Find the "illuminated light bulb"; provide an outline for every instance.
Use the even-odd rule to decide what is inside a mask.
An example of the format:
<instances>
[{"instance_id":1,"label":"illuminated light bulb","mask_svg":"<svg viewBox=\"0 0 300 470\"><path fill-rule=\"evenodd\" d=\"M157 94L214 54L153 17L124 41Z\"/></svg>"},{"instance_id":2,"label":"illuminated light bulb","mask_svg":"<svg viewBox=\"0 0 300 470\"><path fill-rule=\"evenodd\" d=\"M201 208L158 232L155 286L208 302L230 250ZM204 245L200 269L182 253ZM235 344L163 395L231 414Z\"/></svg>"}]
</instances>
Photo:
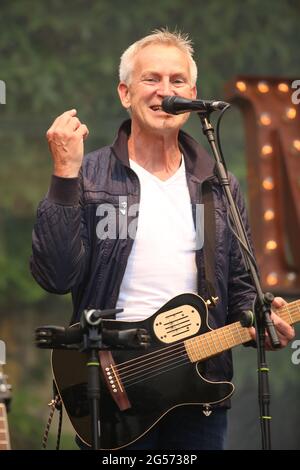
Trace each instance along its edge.
<instances>
[{"instance_id":1,"label":"illuminated light bulb","mask_svg":"<svg viewBox=\"0 0 300 470\"><path fill-rule=\"evenodd\" d=\"M272 272L268 274L266 280L267 280L267 284L271 286L273 286L277 284L278 282L278 274L276 272Z\"/></svg>"},{"instance_id":2,"label":"illuminated light bulb","mask_svg":"<svg viewBox=\"0 0 300 470\"><path fill-rule=\"evenodd\" d=\"M269 250L275 250L277 247L277 242L274 240L268 240L266 244L266 249Z\"/></svg>"},{"instance_id":3,"label":"illuminated light bulb","mask_svg":"<svg viewBox=\"0 0 300 470\"><path fill-rule=\"evenodd\" d=\"M296 276L297 277L295 272L289 272L286 276L287 280L290 282L294 282L296 280Z\"/></svg>"},{"instance_id":4,"label":"illuminated light bulb","mask_svg":"<svg viewBox=\"0 0 300 470\"><path fill-rule=\"evenodd\" d=\"M278 84L278 90L283 93L287 93L289 91L289 87L287 83L282 83Z\"/></svg>"},{"instance_id":5,"label":"illuminated light bulb","mask_svg":"<svg viewBox=\"0 0 300 470\"><path fill-rule=\"evenodd\" d=\"M274 187L274 182L272 177L268 177L263 180L262 185L265 190L272 190Z\"/></svg>"},{"instance_id":6,"label":"illuminated light bulb","mask_svg":"<svg viewBox=\"0 0 300 470\"><path fill-rule=\"evenodd\" d=\"M241 92L245 92L247 88L247 87L246 83L242 81L237 81L236 84L236 88Z\"/></svg>"},{"instance_id":7,"label":"illuminated light bulb","mask_svg":"<svg viewBox=\"0 0 300 470\"><path fill-rule=\"evenodd\" d=\"M296 118L297 113L296 109L291 107L292 108L287 108L285 115L286 118L290 120L292 120Z\"/></svg>"},{"instance_id":8,"label":"illuminated light bulb","mask_svg":"<svg viewBox=\"0 0 300 470\"><path fill-rule=\"evenodd\" d=\"M269 209L264 212L264 220L266 221L270 221L274 219L275 215L275 214L274 210L270 209Z\"/></svg>"},{"instance_id":9,"label":"illuminated light bulb","mask_svg":"<svg viewBox=\"0 0 300 470\"><path fill-rule=\"evenodd\" d=\"M258 89L260 93L265 93L269 92L269 85L265 82L259 82L257 86Z\"/></svg>"},{"instance_id":10,"label":"illuminated light bulb","mask_svg":"<svg viewBox=\"0 0 300 470\"><path fill-rule=\"evenodd\" d=\"M300 140L297 139L293 141L293 148L298 151L300 152Z\"/></svg>"},{"instance_id":11,"label":"illuminated light bulb","mask_svg":"<svg viewBox=\"0 0 300 470\"><path fill-rule=\"evenodd\" d=\"M261 154L264 156L268 156L268 155L272 154L273 150L272 146L270 144L266 144L262 146Z\"/></svg>"},{"instance_id":12,"label":"illuminated light bulb","mask_svg":"<svg viewBox=\"0 0 300 470\"><path fill-rule=\"evenodd\" d=\"M264 126L269 126L271 123L271 118L269 114L267 113L262 113L260 117L260 123Z\"/></svg>"}]
</instances>

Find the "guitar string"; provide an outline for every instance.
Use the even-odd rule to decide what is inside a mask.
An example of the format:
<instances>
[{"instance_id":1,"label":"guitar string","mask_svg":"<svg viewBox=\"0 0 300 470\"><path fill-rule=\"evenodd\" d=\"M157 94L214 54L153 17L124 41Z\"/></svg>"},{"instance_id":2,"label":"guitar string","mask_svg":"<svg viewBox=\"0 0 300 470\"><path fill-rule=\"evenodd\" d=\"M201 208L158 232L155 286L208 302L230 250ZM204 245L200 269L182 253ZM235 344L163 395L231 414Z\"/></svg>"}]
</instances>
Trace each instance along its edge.
<instances>
[{"instance_id":1,"label":"guitar string","mask_svg":"<svg viewBox=\"0 0 300 470\"><path fill-rule=\"evenodd\" d=\"M179 346L185 348L183 340L175 344L171 344L171 345L159 350L154 351L150 353L145 354L137 358L135 358L125 361L117 366L118 370L120 371L125 369L131 367L131 364L139 362L141 363L145 361L152 356L156 356L160 354L165 354L169 351ZM188 338L184 341L190 342L194 341L194 342L199 340L208 342L213 338L209 338L215 333L220 343L220 339L219 337L221 333L227 342L227 337L233 334L229 330L236 328L241 325L239 322L235 322L235 323L219 328L216 330L212 330L205 333L201 335L196 336L192 338ZM228 344L228 349L230 347ZM193 345L196 346L196 344Z\"/></svg>"},{"instance_id":2,"label":"guitar string","mask_svg":"<svg viewBox=\"0 0 300 470\"><path fill-rule=\"evenodd\" d=\"M126 376L120 377L121 381L124 386L128 384L137 383L143 380L149 379L163 372L166 372L173 369L173 364L180 363L181 365L188 364L192 364L187 354L182 354L180 357L179 355L169 358L168 360L164 359L164 361L159 363L158 365L149 367L149 366L145 369L139 371L135 370L135 372L131 374L127 374Z\"/></svg>"},{"instance_id":3,"label":"guitar string","mask_svg":"<svg viewBox=\"0 0 300 470\"><path fill-rule=\"evenodd\" d=\"M156 359L149 362L149 358L145 359L142 355L142 360L136 359L130 366L126 366L122 368L118 366L116 368L120 378L123 382L125 384L135 376L141 377L145 376L144 367L147 366L148 370L157 366L156 362L161 361L158 365L163 368L167 367L169 362L180 357L178 353L183 352L183 356L185 355L187 359L187 363L191 362L186 351L186 348L183 342L174 345L173 349L170 348L156 351L150 354ZM206 345L210 350L209 356L206 350L203 358L199 354L198 360L211 357L223 351L223 344L219 337L219 332L221 329L227 343L226 349L230 349L235 344L230 344L228 340L230 334L232 340L232 329L240 326L239 322L226 326L233 327L229 330L228 328L224 327L212 331L199 336L188 340L190 343L191 349L198 348L197 352L199 353L199 346L196 342L206 340ZM210 333L212 333L214 332L221 345L221 350L218 350L215 343L211 337ZM130 367L129 372L125 373L120 371ZM142 375L139 369L143 368ZM237 332L241 335L241 331ZM240 340L243 340L242 336ZM166 356L161 358L160 356ZM134 365L138 367L132 367Z\"/></svg>"},{"instance_id":4,"label":"guitar string","mask_svg":"<svg viewBox=\"0 0 300 470\"><path fill-rule=\"evenodd\" d=\"M178 365L192 364L191 363L186 355L181 358L177 358L177 360L173 360L170 362L166 364L160 365L160 367L151 370L147 369L132 377L126 379L122 381L123 385L126 386L126 387L139 382L150 379L158 374L167 372L172 369Z\"/></svg>"},{"instance_id":5,"label":"guitar string","mask_svg":"<svg viewBox=\"0 0 300 470\"><path fill-rule=\"evenodd\" d=\"M179 353L183 351L182 358L179 362L187 363L191 363L191 362L188 356L184 342L180 342L175 345L172 345L162 350L155 351L147 355L155 358L155 361L149 361L149 357L145 359L145 356L128 361L133 363L124 367L119 367L122 365L127 363L125 362L120 365L115 367L123 384L129 386L140 381L153 377L161 373L165 372L165 368L174 369L169 366L175 364L174 359L181 358ZM223 348L219 352L215 345L211 334L211 333L215 333L215 335L222 346L218 333L222 330L224 336L227 342L226 350L230 348L226 337L228 333L232 335L232 331L228 331L228 327L237 327L240 323L235 321L235 324L229 325L209 332L199 336L194 338L194 343L199 340L203 342L206 340L206 346L208 346L210 350L210 355L205 358L210 357L221 352ZM149 371L149 363L150 365L150 369L157 366L156 362L162 360L160 365L161 371L157 372L153 375L151 371ZM192 344L193 338L186 340L191 343L191 348L196 347L199 349L199 345L195 344ZM120 370L130 367L129 374L123 373ZM140 367L145 367L145 364L148 369L145 373L144 369L141 374ZM137 382L129 382L136 379L133 377L135 377L142 379ZM213 353L211 349L212 345L216 349ZM135 368L131 366L139 364ZM166 356L161 358L158 356ZM173 360L173 364L169 363ZM200 356L198 360L202 359Z\"/></svg>"},{"instance_id":6,"label":"guitar string","mask_svg":"<svg viewBox=\"0 0 300 470\"><path fill-rule=\"evenodd\" d=\"M184 351L185 349L184 341L191 345L190 347L197 346L196 342L204 342L202 341L210 342L212 345L214 342L211 336L219 336L222 334L223 337L232 336L232 332L231 334L228 328L233 329L235 324L230 324L232 325L227 325L216 330L209 331L203 334L190 338L188 338L183 341L167 346L162 349L156 350L138 357L123 362L116 366L119 371L127 369L132 365L139 362L141 363L151 358L160 354L165 354L172 351L180 346ZM238 324L238 322L235 323Z\"/></svg>"},{"instance_id":7,"label":"guitar string","mask_svg":"<svg viewBox=\"0 0 300 470\"><path fill-rule=\"evenodd\" d=\"M126 381L131 380L139 374L144 375L146 371L146 373L151 373L152 369L155 368L166 367L171 362L169 361L173 362L178 360L182 360L183 357L185 361L186 359L190 362L191 362L188 357L187 353L184 353L180 355L178 354L168 355L168 356L162 359L158 359L156 361L152 361L151 365L147 365L147 366L146 370L144 366L140 366L129 373L128 373L120 375L119 376L124 384L125 382ZM158 361L159 361L158 365L157 362ZM137 370L140 369L142 370Z\"/></svg>"},{"instance_id":8,"label":"guitar string","mask_svg":"<svg viewBox=\"0 0 300 470\"><path fill-rule=\"evenodd\" d=\"M160 349L134 359L133 359L129 365L123 366L126 362L122 363L119 365L115 366L115 368L122 379L127 377L128 375L132 375L132 372L137 370L143 367L149 367L152 363L154 366L157 361L164 360L169 356L173 357L172 356L176 355L176 357L182 353L186 353L186 348L183 341L172 345L162 349Z\"/></svg>"},{"instance_id":9,"label":"guitar string","mask_svg":"<svg viewBox=\"0 0 300 470\"><path fill-rule=\"evenodd\" d=\"M175 344L172 349L169 347L162 350L155 351L149 354L150 357L145 358L145 356L140 357L135 360L131 360L131 364L125 367L115 366L115 369L118 373L121 380L125 380L130 376L135 375L140 373L139 369L147 367L153 367L157 366L156 362L161 360L163 365L165 360L169 361L172 356L175 358L185 355L188 357L186 348L183 342ZM198 360L204 359L217 354L223 350L223 341L218 338L221 345L221 350L217 349L213 340L210 335L210 332L188 340L188 345L193 352L197 352L199 356ZM232 341L232 334L224 329L223 334L226 339L226 349L228 349L232 346L228 341L229 335ZM206 344L202 344L204 347L205 356L201 357L199 346L201 342ZM215 336L219 336L215 333L218 330L214 330ZM125 362L121 364L121 366L126 363ZM125 368L127 371L123 372ZM207 351L209 349L209 354ZM165 357L158 357L163 356Z\"/></svg>"},{"instance_id":10,"label":"guitar string","mask_svg":"<svg viewBox=\"0 0 300 470\"><path fill-rule=\"evenodd\" d=\"M197 360L204 359L208 357L219 353L226 349L228 349L234 345L235 339L232 332L228 331L228 325L227 327L218 329L187 340L187 345L192 350L196 348L199 356ZM156 359L152 363L157 362L157 357L161 356L165 356L169 353L173 354L184 352L186 352L186 348L183 342L175 344L172 349L169 347L155 351L149 354L150 357L145 358L145 355L131 360L131 364L121 367L125 362L117 366L115 366L121 377L125 377L127 375L123 371L126 369L131 371L136 369L131 366L138 365L137 369L145 366L151 364L151 359ZM215 336L219 341L221 347L217 348L216 343L212 336ZM198 346L203 346L205 354L203 358ZM220 333L221 329L223 334L223 338L220 338ZM226 344L224 348L224 338L225 336ZM230 329L236 325L232 324ZM234 343L231 343L232 339L234 339ZM211 335L211 333L215 333L215 335Z\"/></svg>"},{"instance_id":11,"label":"guitar string","mask_svg":"<svg viewBox=\"0 0 300 470\"><path fill-rule=\"evenodd\" d=\"M132 386L142 382L153 378L164 373L185 365L190 364L190 361L181 361L181 363L179 363L176 365L172 367L169 367L166 372L166 370L160 370L146 377L142 377L130 383L131 382L126 382L126 389L130 388Z\"/></svg>"}]
</instances>

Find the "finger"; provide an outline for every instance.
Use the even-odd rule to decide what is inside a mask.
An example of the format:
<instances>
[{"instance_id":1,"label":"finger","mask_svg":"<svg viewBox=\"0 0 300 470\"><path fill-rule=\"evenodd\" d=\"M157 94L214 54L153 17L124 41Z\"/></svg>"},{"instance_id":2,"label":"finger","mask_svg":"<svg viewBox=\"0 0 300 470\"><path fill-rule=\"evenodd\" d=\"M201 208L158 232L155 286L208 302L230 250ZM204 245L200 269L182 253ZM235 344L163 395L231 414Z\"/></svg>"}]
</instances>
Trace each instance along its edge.
<instances>
[{"instance_id":1,"label":"finger","mask_svg":"<svg viewBox=\"0 0 300 470\"><path fill-rule=\"evenodd\" d=\"M72 117L66 124L65 123L64 130L72 132L72 131L76 131L81 125L81 124L80 120L76 117Z\"/></svg>"},{"instance_id":2,"label":"finger","mask_svg":"<svg viewBox=\"0 0 300 470\"><path fill-rule=\"evenodd\" d=\"M269 337L270 336L266 336L265 343L265 348L268 350L276 351L282 348L286 347L289 342L286 337L285 337L278 333L277 336L280 343L280 346L275 348L273 346Z\"/></svg>"},{"instance_id":3,"label":"finger","mask_svg":"<svg viewBox=\"0 0 300 470\"><path fill-rule=\"evenodd\" d=\"M77 114L77 110L76 109L72 109L65 112L56 118L50 128L49 131L52 131L58 127L63 127Z\"/></svg>"},{"instance_id":4,"label":"finger","mask_svg":"<svg viewBox=\"0 0 300 470\"><path fill-rule=\"evenodd\" d=\"M76 134L80 136L85 140L88 136L89 135L89 131L86 125L85 124L81 124L76 131Z\"/></svg>"},{"instance_id":5,"label":"finger","mask_svg":"<svg viewBox=\"0 0 300 470\"><path fill-rule=\"evenodd\" d=\"M279 297L275 297L272 303L271 307L276 309L279 308L280 308L287 304L287 303L283 298Z\"/></svg>"},{"instance_id":6,"label":"finger","mask_svg":"<svg viewBox=\"0 0 300 470\"><path fill-rule=\"evenodd\" d=\"M254 327L250 327L249 329L248 327L249 334L250 332L251 339L256 341L257 337L256 339L256 331Z\"/></svg>"},{"instance_id":7,"label":"finger","mask_svg":"<svg viewBox=\"0 0 300 470\"><path fill-rule=\"evenodd\" d=\"M272 344L269 337L267 336L266 335L265 342L265 349L271 351L275 351L279 349L280 348L273 348Z\"/></svg>"},{"instance_id":8,"label":"finger","mask_svg":"<svg viewBox=\"0 0 300 470\"><path fill-rule=\"evenodd\" d=\"M279 334L280 334L284 337L289 341L295 336L295 333L294 328L272 311L271 318L278 333Z\"/></svg>"}]
</instances>

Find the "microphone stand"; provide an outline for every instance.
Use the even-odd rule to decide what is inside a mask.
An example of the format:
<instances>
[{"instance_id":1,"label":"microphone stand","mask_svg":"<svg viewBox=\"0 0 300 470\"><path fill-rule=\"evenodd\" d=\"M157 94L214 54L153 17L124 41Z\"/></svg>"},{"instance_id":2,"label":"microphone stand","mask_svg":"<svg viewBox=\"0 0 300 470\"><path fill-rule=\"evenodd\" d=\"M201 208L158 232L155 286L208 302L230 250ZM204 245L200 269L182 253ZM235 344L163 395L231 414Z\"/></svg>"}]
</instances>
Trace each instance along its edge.
<instances>
[{"instance_id":1,"label":"microphone stand","mask_svg":"<svg viewBox=\"0 0 300 470\"><path fill-rule=\"evenodd\" d=\"M87 393L88 401L90 406L91 420L92 449L96 450L100 449L100 443L101 431L99 415L100 417L100 386L99 373L100 367L98 351L103 348L102 335L100 325L102 319L100 315L93 315L93 310L84 310L80 321L83 331L83 345L80 351L88 353L87 368L87 376L88 380L87 385ZM102 312L102 316L108 316L112 313Z\"/></svg>"},{"instance_id":2,"label":"microphone stand","mask_svg":"<svg viewBox=\"0 0 300 470\"><path fill-rule=\"evenodd\" d=\"M81 316L79 329L73 337L64 337L63 328L58 326L49 325L36 328L36 346L41 348L62 349L76 349L82 352L86 352L88 356L87 363L87 396L89 404L91 416L91 424L92 450L99 450L101 443L100 405L100 373L99 350L107 350L110 346L114 349L129 349L144 348L149 346L150 338L146 330L140 328L127 330L122 331L121 337L115 337L116 330L110 330L104 329L103 320L105 323L105 317L111 317L124 309L110 309L106 310L84 310Z\"/></svg>"},{"instance_id":3,"label":"microphone stand","mask_svg":"<svg viewBox=\"0 0 300 470\"><path fill-rule=\"evenodd\" d=\"M274 296L270 293L263 293L259 279L255 260L252 254L252 250L240 212L234 200L230 189L228 177L225 165L221 158L219 150L215 140L214 129L210 121L210 112L202 111L197 113L200 119L204 135L206 136L212 151L216 164L217 175L227 201L231 222L235 233L234 234L238 240L246 270L252 279L253 285L256 291L256 299L254 307L257 336L258 385L258 390L262 439L262 450L271 450L270 414L269 410L270 404L269 379L268 374L269 369L266 362L265 345L265 329L267 329L272 345L275 349L281 346L273 323L270 317L271 305ZM228 108L229 104L223 111L224 112ZM249 327L251 324L242 325Z\"/></svg>"}]
</instances>

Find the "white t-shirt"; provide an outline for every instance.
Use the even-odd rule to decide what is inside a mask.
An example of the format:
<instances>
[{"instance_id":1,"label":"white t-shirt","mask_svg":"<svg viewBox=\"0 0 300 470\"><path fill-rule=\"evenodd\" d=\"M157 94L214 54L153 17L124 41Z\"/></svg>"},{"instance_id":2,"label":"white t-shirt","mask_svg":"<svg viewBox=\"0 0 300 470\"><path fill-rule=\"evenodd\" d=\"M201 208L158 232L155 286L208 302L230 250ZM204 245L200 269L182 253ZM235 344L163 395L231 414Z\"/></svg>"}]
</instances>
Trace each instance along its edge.
<instances>
[{"instance_id":1,"label":"white t-shirt","mask_svg":"<svg viewBox=\"0 0 300 470\"><path fill-rule=\"evenodd\" d=\"M117 315L117 319L130 321L143 320L153 314L164 304L173 297L184 292L197 292L197 275L195 258L196 234L192 214L192 207L186 178L184 158L178 170L166 181L161 180L146 170L135 162L130 159L130 165L139 178L141 190L137 231L133 247L128 260L124 276L120 288L117 307L125 310Z\"/></svg>"}]
</instances>

